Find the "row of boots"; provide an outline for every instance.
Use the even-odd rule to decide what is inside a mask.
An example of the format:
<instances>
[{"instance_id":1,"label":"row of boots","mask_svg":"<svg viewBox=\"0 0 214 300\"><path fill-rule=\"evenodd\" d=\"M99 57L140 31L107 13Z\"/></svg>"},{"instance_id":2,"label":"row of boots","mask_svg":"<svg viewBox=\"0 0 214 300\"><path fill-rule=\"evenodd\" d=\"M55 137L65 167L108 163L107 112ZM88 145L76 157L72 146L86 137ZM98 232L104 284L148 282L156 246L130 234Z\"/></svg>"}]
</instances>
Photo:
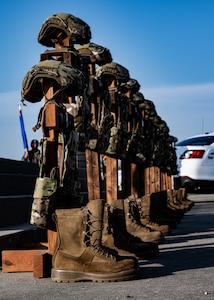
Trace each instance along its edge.
<instances>
[{"instance_id":1,"label":"row of boots","mask_svg":"<svg viewBox=\"0 0 214 300\"><path fill-rule=\"evenodd\" d=\"M179 223L184 213L191 208L194 203L186 199L183 191L168 190L146 195L138 199L130 196L126 199L118 199L109 204L102 199L98 199L90 201L83 208L63 209L57 209L54 215L57 231L57 244L53 258L51 274L51 279L56 282L71 282L82 281L105 282L120 281L137 279L140 273L139 260L151 259L159 255L159 250L158 245L164 242L165 235L170 234L172 228L175 228L177 223Z\"/></svg>"}]
</instances>

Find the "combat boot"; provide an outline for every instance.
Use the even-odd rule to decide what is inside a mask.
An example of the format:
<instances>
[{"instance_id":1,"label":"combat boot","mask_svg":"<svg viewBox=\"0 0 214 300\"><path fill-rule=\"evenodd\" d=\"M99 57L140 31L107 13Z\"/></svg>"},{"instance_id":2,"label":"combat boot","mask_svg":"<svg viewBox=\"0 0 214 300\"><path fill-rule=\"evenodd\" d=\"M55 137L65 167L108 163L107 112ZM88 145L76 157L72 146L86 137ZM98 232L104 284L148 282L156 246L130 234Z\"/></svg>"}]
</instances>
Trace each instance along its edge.
<instances>
[{"instance_id":1,"label":"combat boot","mask_svg":"<svg viewBox=\"0 0 214 300\"><path fill-rule=\"evenodd\" d=\"M194 202L190 200L187 199L186 190L185 188L180 188L177 190L168 190L167 193L168 191L169 200L171 200L170 205L172 201L174 205L179 208L182 208L185 212L191 209L194 204Z\"/></svg>"},{"instance_id":2,"label":"combat boot","mask_svg":"<svg viewBox=\"0 0 214 300\"><path fill-rule=\"evenodd\" d=\"M169 235L171 232L170 226L166 224L163 224L161 225L155 222L151 221L150 216L150 194L147 194L140 198L136 199L140 214L140 219L141 223L147 227L152 228L150 229L160 231L165 235Z\"/></svg>"},{"instance_id":3,"label":"combat boot","mask_svg":"<svg viewBox=\"0 0 214 300\"><path fill-rule=\"evenodd\" d=\"M161 212L165 215L171 217L175 219L177 223L180 223L181 218L182 218L184 213L183 211L178 209L174 210L169 207L167 203L168 196L167 195L167 190L163 190L158 192L159 196L160 194L160 201L159 203L161 204L160 209L161 207Z\"/></svg>"},{"instance_id":4,"label":"combat boot","mask_svg":"<svg viewBox=\"0 0 214 300\"><path fill-rule=\"evenodd\" d=\"M108 247L116 249L120 255L135 255L139 259L151 259L155 257L159 254L159 249L157 244L153 243L147 243L143 241L139 238L134 236L127 232L125 219L124 206L124 199L117 199L119 200L112 201L111 205L107 204L105 205L104 214L104 222L102 240L104 245Z\"/></svg>"},{"instance_id":5,"label":"combat boot","mask_svg":"<svg viewBox=\"0 0 214 300\"><path fill-rule=\"evenodd\" d=\"M180 219L174 217L174 215L170 214L169 213L169 212L164 209L164 206L163 201L164 203L167 199L167 194L165 194L165 190L163 194L162 192L164 191L158 191L160 192L155 192L150 194L150 215L151 221L155 222L161 225L165 225L166 224L170 226L170 228L176 228L178 223ZM166 196L166 199L163 198Z\"/></svg>"},{"instance_id":6,"label":"combat boot","mask_svg":"<svg viewBox=\"0 0 214 300\"><path fill-rule=\"evenodd\" d=\"M183 203L182 203L180 195L181 194L180 190L168 189L167 192L167 206L171 209L181 213L182 214L184 214L187 210L187 206Z\"/></svg>"},{"instance_id":7,"label":"combat boot","mask_svg":"<svg viewBox=\"0 0 214 300\"><path fill-rule=\"evenodd\" d=\"M104 211L104 200L99 199L90 201L84 208L64 209L56 209L56 220L58 241L55 252L53 256L53 266L51 272L51 280L58 282L70 282L83 281L106 282L130 280L135 279L138 275L138 263L136 258L126 257L126 258L119 256L117 252L102 245L103 209Z\"/></svg>"},{"instance_id":8,"label":"combat boot","mask_svg":"<svg viewBox=\"0 0 214 300\"><path fill-rule=\"evenodd\" d=\"M164 241L164 237L163 233L159 231L155 231L147 227L141 223L139 209L137 204L136 199L131 199L131 197L130 197L124 200L124 206L126 225L127 231L131 234L137 237L138 237L145 242L151 242L159 244L163 242Z\"/></svg>"},{"instance_id":9,"label":"combat boot","mask_svg":"<svg viewBox=\"0 0 214 300\"><path fill-rule=\"evenodd\" d=\"M194 201L187 199L187 192L185 188L181 188L179 189L181 193L182 202L186 204L188 208L189 211L194 205Z\"/></svg>"}]
</instances>

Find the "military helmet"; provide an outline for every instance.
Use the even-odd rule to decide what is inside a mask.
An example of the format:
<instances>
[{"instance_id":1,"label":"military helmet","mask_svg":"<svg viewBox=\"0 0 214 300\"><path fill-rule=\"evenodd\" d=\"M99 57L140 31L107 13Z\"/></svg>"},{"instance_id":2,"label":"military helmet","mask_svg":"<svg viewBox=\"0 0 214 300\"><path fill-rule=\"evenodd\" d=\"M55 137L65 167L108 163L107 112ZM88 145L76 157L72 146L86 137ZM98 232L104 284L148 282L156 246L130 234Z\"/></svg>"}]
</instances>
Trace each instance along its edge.
<instances>
[{"instance_id":1,"label":"military helmet","mask_svg":"<svg viewBox=\"0 0 214 300\"><path fill-rule=\"evenodd\" d=\"M134 79L130 78L127 82L120 83L122 84L120 86L128 90L130 90L134 93L138 92L140 88L140 85L136 79Z\"/></svg>"},{"instance_id":2,"label":"military helmet","mask_svg":"<svg viewBox=\"0 0 214 300\"><path fill-rule=\"evenodd\" d=\"M171 144L172 143L176 143L178 141L177 137L171 136L173 135L168 135L167 140L167 142Z\"/></svg>"},{"instance_id":3,"label":"military helmet","mask_svg":"<svg viewBox=\"0 0 214 300\"><path fill-rule=\"evenodd\" d=\"M153 119L153 124L158 127L162 127L163 125L163 121L159 115L156 115Z\"/></svg>"},{"instance_id":4,"label":"military helmet","mask_svg":"<svg viewBox=\"0 0 214 300\"><path fill-rule=\"evenodd\" d=\"M90 27L82 20L70 14L62 13L58 13L51 16L45 20L41 27L39 31L38 38L38 42L45 46L50 47L54 47L58 40L58 36L61 31L66 36L70 37L71 41L75 44L84 44L89 42L91 38L91 34Z\"/></svg>"},{"instance_id":5,"label":"military helmet","mask_svg":"<svg viewBox=\"0 0 214 300\"><path fill-rule=\"evenodd\" d=\"M115 77L115 79L119 81L120 82L126 82L130 79L129 72L126 68L119 64L114 62L110 62L112 63L108 63L102 66L98 66L96 69L96 76L99 80L100 79L105 75L109 75Z\"/></svg>"},{"instance_id":6,"label":"military helmet","mask_svg":"<svg viewBox=\"0 0 214 300\"><path fill-rule=\"evenodd\" d=\"M31 147L33 147L34 142L37 146L38 148L39 142L37 139L33 139L31 142Z\"/></svg>"},{"instance_id":7,"label":"military helmet","mask_svg":"<svg viewBox=\"0 0 214 300\"><path fill-rule=\"evenodd\" d=\"M167 125L166 121L165 121L158 115L156 115L153 119L153 124L161 130L159 131L166 133L164 132L169 132L169 129Z\"/></svg>"},{"instance_id":8,"label":"military helmet","mask_svg":"<svg viewBox=\"0 0 214 300\"><path fill-rule=\"evenodd\" d=\"M169 128L166 122L167 121L161 120L161 122L158 127L161 128L159 129L163 131L161 132L168 133L169 133Z\"/></svg>"},{"instance_id":9,"label":"military helmet","mask_svg":"<svg viewBox=\"0 0 214 300\"><path fill-rule=\"evenodd\" d=\"M44 94L43 87L43 79L46 78L54 81L57 85L58 91L66 90L69 96L81 94L84 88L84 75L80 70L65 63L60 61L50 60L45 60L40 62L29 70L25 76L22 83L22 88L21 92L22 98L30 102L34 103L39 101L43 98Z\"/></svg>"},{"instance_id":10,"label":"military helmet","mask_svg":"<svg viewBox=\"0 0 214 300\"><path fill-rule=\"evenodd\" d=\"M145 110L150 111L155 110L155 106L153 102L151 100L145 99L144 98L144 102L141 104L140 105L141 108Z\"/></svg>"},{"instance_id":11,"label":"military helmet","mask_svg":"<svg viewBox=\"0 0 214 300\"><path fill-rule=\"evenodd\" d=\"M142 105L143 105L145 99L143 94L141 92L137 92L133 94L132 98L133 102L134 102L139 105L139 104Z\"/></svg>"},{"instance_id":12,"label":"military helmet","mask_svg":"<svg viewBox=\"0 0 214 300\"><path fill-rule=\"evenodd\" d=\"M81 55L90 57L90 61L99 65L104 65L104 64L112 62L112 57L110 52L109 49L94 43L89 43L82 45L78 45L76 48Z\"/></svg>"}]
</instances>

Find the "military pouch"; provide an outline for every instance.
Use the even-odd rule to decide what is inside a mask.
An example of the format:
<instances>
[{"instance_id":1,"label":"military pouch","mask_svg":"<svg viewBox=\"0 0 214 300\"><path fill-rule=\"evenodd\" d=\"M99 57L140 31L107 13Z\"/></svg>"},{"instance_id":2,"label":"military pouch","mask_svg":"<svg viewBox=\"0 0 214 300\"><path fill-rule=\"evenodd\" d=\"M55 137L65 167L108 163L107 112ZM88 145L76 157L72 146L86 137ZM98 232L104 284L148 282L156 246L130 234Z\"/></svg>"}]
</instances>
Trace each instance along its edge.
<instances>
[{"instance_id":1,"label":"military pouch","mask_svg":"<svg viewBox=\"0 0 214 300\"><path fill-rule=\"evenodd\" d=\"M131 138L128 142L126 150L127 152L127 156L131 162L136 163L143 163L146 159L144 155L143 154L143 140L139 136L135 134L135 135L131 137Z\"/></svg>"},{"instance_id":2,"label":"military pouch","mask_svg":"<svg viewBox=\"0 0 214 300\"><path fill-rule=\"evenodd\" d=\"M108 154L112 155L116 155L118 151L117 152L118 148L118 144L120 139L120 129L118 127L114 126L113 126L110 131L110 134L109 145L106 151L104 151Z\"/></svg>"},{"instance_id":3,"label":"military pouch","mask_svg":"<svg viewBox=\"0 0 214 300\"><path fill-rule=\"evenodd\" d=\"M102 123L100 127L99 129L98 127L98 135L97 150L98 152L103 153L108 149L110 141L111 134L111 130L114 123L114 119L112 115L110 113L103 118Z\"/></svg>"},{"instance_id":4,"label":"military pouch","mask_svg":"<svg viewBox=\"0 0 214 300\"><path fill-rule=\"evenodd\" d=\"M40 178L41 177L37 178L34 192L33 197L34 198L31 211L31 217L30 222L31 224L35 224L39 227L52 229L52 218L51 216L54 211L54 197L56 193L57 187L57 181L56 179L52 179L48 177Z\"/></svg>"},{"instance_id":5,"label":"military pouch","mask_svg":"<svg viewBox=\"0 0 214 300\"><path fill-rule=\"evenodd\" d=\"M104 117L100 126L96 126L92 127L91 126L90 135L88 146L89 149L94 150L100 153L104 153L106 151L109 146L110 137L111 133L111 129L113 125L114 121L113 116L110 114Z\"/></svg>"},{"instance_id":6,"label":"military pouch","mask_svg":"<svg viewBox=\"0 0 214 300\"><path fill-rule=\"evenodd\" d=\"M98 131L95 126L94 124L94 126L92 125L88 133L88 143L87 148L91 149L92 150L96 150L98 137Z\"/></svg>"}]
</instances>

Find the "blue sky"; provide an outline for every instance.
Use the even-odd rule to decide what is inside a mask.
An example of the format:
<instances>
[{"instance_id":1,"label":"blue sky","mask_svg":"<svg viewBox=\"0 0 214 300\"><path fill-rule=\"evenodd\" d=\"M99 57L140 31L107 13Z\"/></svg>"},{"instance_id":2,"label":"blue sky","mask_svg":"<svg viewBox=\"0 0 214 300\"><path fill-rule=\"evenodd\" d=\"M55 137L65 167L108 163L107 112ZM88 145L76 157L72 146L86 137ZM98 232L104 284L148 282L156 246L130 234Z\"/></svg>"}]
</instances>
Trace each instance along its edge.
<instances>
[{"instance_id":1,"label":"blue sky","mask_svg":"<svg viewBox=\"0 0 214 300\"><path fill-rule=\"evenodd\" d=\"M39 0L35 1L23 0L16 1L8 0L0 3L1 16L0 21L1 44L0 93L0 136L1 142L0 157L20 160L23 150L18 114L18 105L23 78L29 69L40 61L40 56L47 48L37 43L37 36L41 26L48 17L59 12L69 13L83 20L90 26L92 34L91 41L106 47L110 50L114 61L122 65L128 69L131 77L138 80L141 86L140 90L146 98L154 102L158 115L167 122L171 135L176 136L179 140L192 135L214 130L214 41L213 37L214 27L214 0L136 0L128 1L116 0L101 1L93 0L83 0L79 1L67 0ZM32 138L42 138L41 130L35 133L31 129L36 123L39 110L43 105L42 101L35 104L26 102L27 106L22 108L29 145Z\"/></svg>"}]
</instances>

